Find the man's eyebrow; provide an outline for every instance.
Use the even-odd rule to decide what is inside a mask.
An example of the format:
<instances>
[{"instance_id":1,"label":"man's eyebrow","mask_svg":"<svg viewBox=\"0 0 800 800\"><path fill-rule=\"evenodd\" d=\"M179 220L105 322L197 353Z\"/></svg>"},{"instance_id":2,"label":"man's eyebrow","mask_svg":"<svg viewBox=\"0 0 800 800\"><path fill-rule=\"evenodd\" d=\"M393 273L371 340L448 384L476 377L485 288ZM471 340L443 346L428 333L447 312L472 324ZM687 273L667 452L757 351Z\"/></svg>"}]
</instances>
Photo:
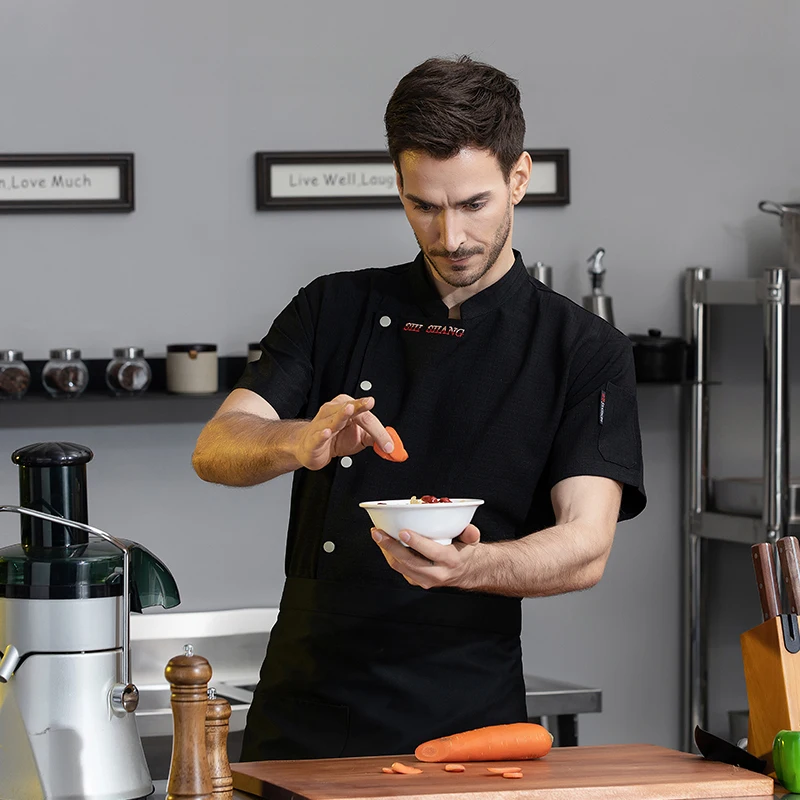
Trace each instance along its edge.
<instances>
[{"instance_id":1,"label":"man's eyebrow","mask_svg":"<svg viewBox=\"0 0 800 800\"><path fill-rule=\"evenodd\" d=\"M459 202L455 205L469 205L486 199L490 197L492 193L491 190L486 190ZM433 207L437 207L435 205L411 193L405 193L405 197L417 204Z\"/></svg>"}]
</instances>

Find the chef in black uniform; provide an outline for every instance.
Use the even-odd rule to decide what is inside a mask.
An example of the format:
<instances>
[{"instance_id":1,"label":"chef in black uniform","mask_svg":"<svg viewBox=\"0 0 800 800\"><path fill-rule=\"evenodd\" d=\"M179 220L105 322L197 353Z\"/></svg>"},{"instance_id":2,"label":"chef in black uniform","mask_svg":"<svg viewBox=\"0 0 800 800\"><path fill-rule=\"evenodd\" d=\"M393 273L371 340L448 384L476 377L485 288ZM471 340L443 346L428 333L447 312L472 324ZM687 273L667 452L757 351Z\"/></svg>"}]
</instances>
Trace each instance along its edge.
<instances>
[{"instance_id":1,"label":"chef in black uniform","mask_svg":"<svg viewBox=\"0 0 800 800\"><path fill-rule=\"evenodd\" d=\"M274 322L261 343L262 351L199 437L192 464L203 480L237 486L257 485L285 472L294 472L285 567L287 579L245 732L242 760L405 754L427 739L486 725L526 719L520 639L521 599L587 589L601 578L618 521L637 515L646 505L631 344L617 329L530 277L511 241L514 207L525 194L532 163L523 146L525 127L516 81L489 65L464 58L426 60L400 81L385 111L387 137L401 199L421 252L410 263L321 276L299 291ZM448 547L407 532L405 546L374 529L358 502L425 495L483 498L471 525ZM398 464L374 453L373 443L392 452L386 424L399 431L410 457Z\"/></svg>"}]
</instances>

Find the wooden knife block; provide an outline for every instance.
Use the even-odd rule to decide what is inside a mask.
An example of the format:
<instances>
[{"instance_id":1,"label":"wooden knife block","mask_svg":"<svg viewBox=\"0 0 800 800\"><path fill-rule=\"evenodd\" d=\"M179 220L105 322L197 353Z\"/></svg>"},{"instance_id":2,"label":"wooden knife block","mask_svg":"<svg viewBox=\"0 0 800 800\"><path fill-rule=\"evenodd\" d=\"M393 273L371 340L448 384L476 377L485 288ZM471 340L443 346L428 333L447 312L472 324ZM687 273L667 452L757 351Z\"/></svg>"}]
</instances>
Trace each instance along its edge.
<instances>
[{"instance_id":1,"label":"wooden knife block","mask_svg":"<svg viewBox=\"0 0 800 800\"><path fill-rule=\"evenodd\" d=\"M747 751L760 758L764 758L769 754L770 765L774 737L781 730L800 730L800 652L790 653L784 645L784 624L788 625L795 639L798 639L798 615L782 615L772 618L741 634L740 640L749 707L748 740Z\"/></svg>"}]
</instances>

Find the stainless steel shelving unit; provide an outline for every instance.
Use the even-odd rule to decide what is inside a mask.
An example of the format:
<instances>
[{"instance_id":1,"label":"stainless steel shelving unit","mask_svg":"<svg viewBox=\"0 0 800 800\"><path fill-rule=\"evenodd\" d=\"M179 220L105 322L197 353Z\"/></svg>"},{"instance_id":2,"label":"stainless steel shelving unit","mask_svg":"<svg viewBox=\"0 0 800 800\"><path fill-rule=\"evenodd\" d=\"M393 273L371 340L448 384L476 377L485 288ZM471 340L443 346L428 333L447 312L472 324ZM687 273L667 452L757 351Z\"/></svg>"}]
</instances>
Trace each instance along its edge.
<instances>
[{"instance_id":1,"label":"stainless steel shelving unit","mask_svg":"<svg viewBox=\"0 0 800 800\"><path fill-rule=\"evenodd\" d=\"M684 411L684 574L683 724L682 748L687 751L694 749L693 732L696 725L707 728L706 544L713 539L751 544L762 541L775 542L790 531L788 334L790 305L800 305L800 281L791 280L789 270L784 268L768 268L761 279L712 280L709 268L688 268L684 280L684 330L690 353L690 371ZM724 513L709 507L710 476L708 470L709 441L708 432L709 406L709 318L711 306L760 305L763 310L764 363L763 464L763 501L761 517Z\"/></svg>"}]
</instances>

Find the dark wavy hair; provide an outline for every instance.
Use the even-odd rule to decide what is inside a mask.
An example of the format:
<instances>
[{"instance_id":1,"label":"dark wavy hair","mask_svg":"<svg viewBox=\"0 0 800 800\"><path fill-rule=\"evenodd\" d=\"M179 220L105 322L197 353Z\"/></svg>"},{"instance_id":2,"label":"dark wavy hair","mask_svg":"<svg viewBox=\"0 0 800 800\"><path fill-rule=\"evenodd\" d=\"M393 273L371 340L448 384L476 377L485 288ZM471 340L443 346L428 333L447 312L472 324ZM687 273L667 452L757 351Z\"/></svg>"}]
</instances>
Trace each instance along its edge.
<instances>
[{"instance_id":1,"label":"dark wavy hair","mask_svg":"<svg viewBox=\"0 0 800 800\"><path fill-rule=\"evenodd\" d=\"M491 65L477 61L466 55L454 59L430 58L414 68L400 80L387 105L384 118L389 153L398 170L400 153L410 150L422 151L436 158L448 159L467 147L489 150L497 159L507 181L512 169L524 149L525 124L517 81Z\"/></svg>"}]
</instances>

